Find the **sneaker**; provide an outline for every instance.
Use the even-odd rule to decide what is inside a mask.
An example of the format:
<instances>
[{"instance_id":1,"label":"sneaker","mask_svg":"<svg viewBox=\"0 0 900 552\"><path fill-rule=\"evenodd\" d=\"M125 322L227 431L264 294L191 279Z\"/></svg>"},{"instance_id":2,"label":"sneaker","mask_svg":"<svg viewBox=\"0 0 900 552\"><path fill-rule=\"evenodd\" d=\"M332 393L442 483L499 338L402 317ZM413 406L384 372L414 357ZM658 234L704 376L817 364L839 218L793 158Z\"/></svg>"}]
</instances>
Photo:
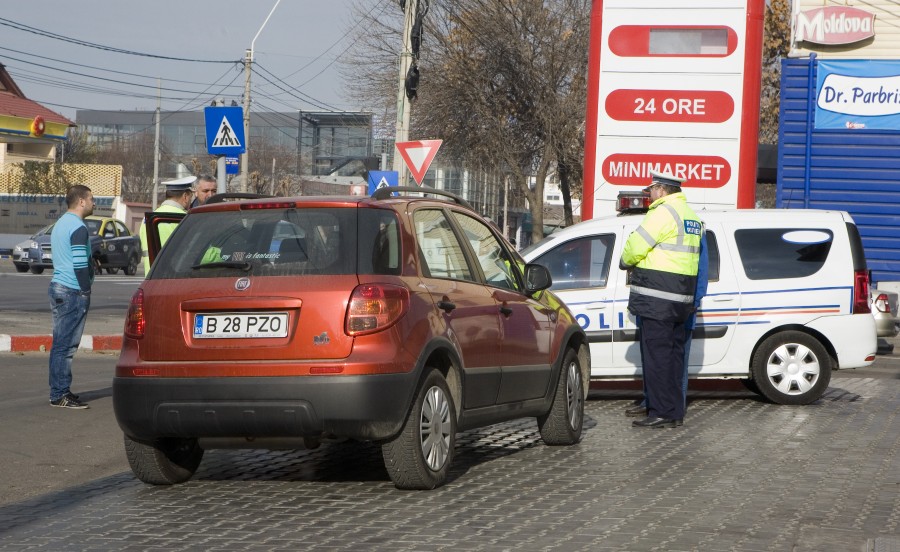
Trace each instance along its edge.
<instances>
[{"instance_id":1,"label":"sneaker","mask_svg":"<svg viewBox=\"0 0 900 552\"><path fill-rule=\"evenodd\" d=\"M51 406L64 408L75 409L85 409L89 408L88 404L80 402L79 400L70 394L64 396L59 399L50 401Z\"/></svg>"}]
</instances>

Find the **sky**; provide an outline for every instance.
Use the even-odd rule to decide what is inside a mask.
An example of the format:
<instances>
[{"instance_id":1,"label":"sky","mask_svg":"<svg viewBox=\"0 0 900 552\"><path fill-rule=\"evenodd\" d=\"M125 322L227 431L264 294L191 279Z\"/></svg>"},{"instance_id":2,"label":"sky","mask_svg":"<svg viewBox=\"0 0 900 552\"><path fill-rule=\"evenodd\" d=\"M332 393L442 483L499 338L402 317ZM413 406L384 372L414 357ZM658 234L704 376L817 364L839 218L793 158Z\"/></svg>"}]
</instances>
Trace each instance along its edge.
<instances>
[{"instance_id":1,"label":"sky","mask_svg":"<svg viewBox=\"0 0 900 552\"><path fill-rule=\"evenodd\" d=\"M242 104L245 76L241 60L262 26L254 45L251 111L354 111L363 108L346 97L339 59L365 29L351 17L351 0L280 0L268 22L262 27L277 0L148 0L20 0L4 3L0 16L0 59L25 96L75 121L75 109L122 110L155 110L157 103L157 78L161 78L161 108L165 111L198 111L217 97ZM396 0L364 0L363 4L374 11L399 10Z\"/></svg>"}]
</instances>

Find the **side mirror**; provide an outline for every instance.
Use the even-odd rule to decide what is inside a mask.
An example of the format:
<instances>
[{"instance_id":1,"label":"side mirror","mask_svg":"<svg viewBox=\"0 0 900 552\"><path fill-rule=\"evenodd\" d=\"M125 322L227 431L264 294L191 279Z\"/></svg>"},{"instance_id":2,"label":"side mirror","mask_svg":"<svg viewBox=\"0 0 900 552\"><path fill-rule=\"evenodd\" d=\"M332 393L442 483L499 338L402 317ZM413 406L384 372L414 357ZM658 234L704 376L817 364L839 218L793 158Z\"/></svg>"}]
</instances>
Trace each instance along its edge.
<instances>
[{"instance_id":1,"label":"side mirror","mask_svg":"<svg viewBox=\"0 0 900 552\"><path fill-rule=\"evenodd\" d=\"M551 287L552 283L552 278L548 269L542 265L529 263L525 267L524 275L525 275L525 292L530 295L534 293Z\"/></svg>"}]
</instances>

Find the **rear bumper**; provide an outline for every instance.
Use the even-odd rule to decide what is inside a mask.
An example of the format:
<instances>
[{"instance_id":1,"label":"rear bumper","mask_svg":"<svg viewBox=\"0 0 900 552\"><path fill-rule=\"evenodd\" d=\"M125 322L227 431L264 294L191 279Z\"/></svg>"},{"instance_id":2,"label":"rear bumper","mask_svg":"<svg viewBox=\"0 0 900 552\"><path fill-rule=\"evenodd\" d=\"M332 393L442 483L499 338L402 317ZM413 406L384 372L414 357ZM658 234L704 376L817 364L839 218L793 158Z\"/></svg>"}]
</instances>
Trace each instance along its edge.
<instances>
[{"instance_id":1,"label":"rear bumper","mask_svg":"<svg viewBox=\"0 0 900 552\"><path fill-rule=\"evenodd\" d=\"M325 436L346 437L361 440L382 440L400 432L417 385L417 373L398 374L351 376L233 377L217 378L161 378L115 377L113 381L113 405L118 424L129 437L147 440L162 437L314 437Z\"/></svg>"},{"instance_id":2,"label":"rear bumper","mask_svg":"<svg viewBox=\"0 0 900 552\"><path fill-rule=\"evenodd\" d=\"M869 312L851 315L822 317L810 322L808 326L829 338L837 356L838 364L837 368L843 369L867 367L873 363L877 349L877 338L874 318Z\"/></svg>"}]
</instances>

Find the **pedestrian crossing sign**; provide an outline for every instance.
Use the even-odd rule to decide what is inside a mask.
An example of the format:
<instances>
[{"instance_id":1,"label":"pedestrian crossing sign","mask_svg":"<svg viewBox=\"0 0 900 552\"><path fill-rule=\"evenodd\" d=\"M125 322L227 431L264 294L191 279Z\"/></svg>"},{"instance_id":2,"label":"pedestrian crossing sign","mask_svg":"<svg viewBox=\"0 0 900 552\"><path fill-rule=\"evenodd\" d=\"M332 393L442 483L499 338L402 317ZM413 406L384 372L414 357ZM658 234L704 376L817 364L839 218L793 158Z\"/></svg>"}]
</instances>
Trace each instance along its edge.
<instances>
[{"instance_id":1,"label":"pedestrian crossing sign","mask_svg":"<svg viewBox=\"0 0 900 552\"><path fill-rule=\"evenodd\" d=\"M389 186L398 186L399 178L398 172L394 171L368 171L368 192L370 196L372 194L378 189Z\"/></svg>"},{"instance_id":2,"label":"pedestrian crossing sign","mask_svg":"<svg viewBox=\"0 0 900 552\"><path fill-rule=\"evenodd\" d=\"M243 122L243 107L206 107L204 112L205 118L207 149L209 154L232 156L246 152Z\"/></svg>"}]
</instances>

